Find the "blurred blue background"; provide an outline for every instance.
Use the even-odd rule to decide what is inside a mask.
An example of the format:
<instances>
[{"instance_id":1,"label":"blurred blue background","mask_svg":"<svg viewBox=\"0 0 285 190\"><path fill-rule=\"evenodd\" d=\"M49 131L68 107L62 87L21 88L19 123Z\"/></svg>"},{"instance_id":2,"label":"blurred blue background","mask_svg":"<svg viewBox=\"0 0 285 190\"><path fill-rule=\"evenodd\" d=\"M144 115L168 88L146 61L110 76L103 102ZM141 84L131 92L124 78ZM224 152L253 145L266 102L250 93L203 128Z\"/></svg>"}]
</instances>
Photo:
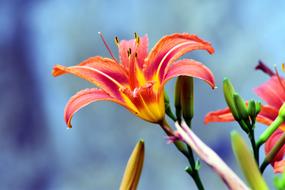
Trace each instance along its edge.
<instances>
[{"instance_id":1,"label":"blurred blue background","mask_svg":"<svg viewBox=\"0 0 285 190\"><path fill-rule=\"evenodd\" d=\"M140 120L121 107L110 102L98 102L83 109L75 115L73 122L74 129L67 130L63 118L64 105L72 95L81 89L93 86L86 82L73 76L66 76L54 79L50 74L54 64L74 65L87 58L96 55L109 56L97 33L99 30L103 33L114 53L118 53L113 41L115 35L122 39L131 39L135 31L142 35L147 33L150 40L150 48L164 35L176 32L186 32L195 34L212 43L217 53L211 56L204 52L196 52L186 55L204 63L214 72L218 86L220 88L223 77L227 76L232 80L238 92L246 98L256 98L251 89L267 80L267 76L253 70L258 60L262 60L272 67L275 63L279 67L285 60L285 24L284 1L231 1L184 0L180 1L163 0L159 1L144 0L122 1L108 0L65 1L47 0L38 1L32 0L0 0L0 85L1 89L0 98L0 189L19 190L59 190L98 189L103 190L118 189L125 165L135 143L141 138L145 139L146 147L145 165L138 189L161 189L165 190L180 189L196 189L190 177L183 171L187 163L172 145L166 144L165 134L156 126ZM203 81L195 80L195 106L194 131L208 144L241 176L240 171L233 156L229 139L230 130L237 129L236 123L203 125L203 117L208 112L225 106L221 88L212 91ZM201 175L207 189L227 189L220 179L206 165L202 163ZM265 177L271 187L273 178L271 166L265 171ZM174 90L174 80L166 85L170 95ZM263 130L264 126L258 126L258 134Z\"/></svg>"}]
</instances>

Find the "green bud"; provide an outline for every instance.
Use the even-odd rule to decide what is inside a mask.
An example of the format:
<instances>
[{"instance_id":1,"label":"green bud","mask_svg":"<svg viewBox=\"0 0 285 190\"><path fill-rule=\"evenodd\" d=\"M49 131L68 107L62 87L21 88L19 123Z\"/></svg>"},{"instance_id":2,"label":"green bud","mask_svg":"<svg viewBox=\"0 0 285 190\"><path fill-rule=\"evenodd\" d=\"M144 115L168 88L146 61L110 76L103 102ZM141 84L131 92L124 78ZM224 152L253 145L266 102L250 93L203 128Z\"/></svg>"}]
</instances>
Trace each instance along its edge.
<instances>
[{"instance_id":1,"label":"green bud","mask_svg":"<svg viewBox=\"0 0 285 190\"><path fill-rule=\"evenodd\" d=\"M181 81L182 85L181 92L181 99L182 111L183 117L185 121L189 126L190 124L194 114L194 82L192 77L185 76L181 76Z\"/></svg>"},{"instance_id":2,"label":"green bud","mask_svg":"<svg viewBox=\"0 0 285 190\"><path fill-rule=\"evenodd\" d=\"M181 84L182 78L180 77L178 77L176 81L175 90L175 100L174 105L175 103L175 108L177 120L180 124L181 122L182 109L181 102L181 94L182 82Z\"/></svg>"},{"instance_id":3,"label":"green bud","mask_svg":"<svg viewBox=\"0 0 285 190\"><path fill-rule=\"evenodd\" d=\"M223 87L224 97L226 101L226 102L230 109L236 121L240 120L240 115L239 117L238 112L235 106L234 99L233 100L233 95L235 92L235 90L229 79L225 78L224 77L223 83Z\"/></svg>"},{"instance_id":4,"label":"green bud","mask_svg":"<svg viewBox=\"0 0 285 190\"><path fill-rule=\"evenodd\" d=\"M256 106L255 110L255 114L258 115L261 110L261 102L256 102L255 105Z\"/></svg>"},{"instance_id":5,"label":"green bud","mask_svg":"<svg viewBox=\"0 0 285 190\"><path fill-rule=\"evenodd\" d=\"M244 100L236 93L234 93L233 96L234 101L236 110L237 110L238 114L242 119L246 121L247 120L249 119L249 114L246 107Z\"/></svg>"},{"instance_id":6,"label":"green bud","mask_svg":"<svg viewBox=\"0 0 285 190\"><path fill-rule=\"evenodd\" d=\"M256 117L256 108L255 101L254 100L250 100L248 103L248 113L251 118L251 119L255 119Z\"/></svg>"},{"instance_id":7,"label":"green bud","mask_svg":"<svg viewBox=\"0 0 285 190\"><path fill-rule=\"evenodd\" d=\"M247 181L251 188L251 189L258 190L268 190L268 188L266 182L264 181L254 158L251 152L248 148L244 140L240 135L238 132L234 131L231 134L231 138L232 146L235 156L238 162Z\"/></svg>"}]
</instances>

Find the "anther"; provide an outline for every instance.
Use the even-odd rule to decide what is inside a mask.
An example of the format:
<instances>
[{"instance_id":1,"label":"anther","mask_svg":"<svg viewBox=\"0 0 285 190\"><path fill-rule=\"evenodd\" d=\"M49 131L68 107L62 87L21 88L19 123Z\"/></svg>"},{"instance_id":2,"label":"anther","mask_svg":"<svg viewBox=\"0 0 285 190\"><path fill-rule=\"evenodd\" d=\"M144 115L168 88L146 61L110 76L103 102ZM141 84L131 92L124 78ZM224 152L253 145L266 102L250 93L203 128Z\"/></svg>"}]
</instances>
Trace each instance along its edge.
<instances>
[{"instance_id":1,"label":"anther","mask_svg":"<svg viewBox=\"0 0 285 190\"><path fill-rule=\"evenodd\" d=\"M127 52L128 56L129 58L131 54L131 48L129 48Z\"/></svg>"},{"instance_id":2,"label":"anther","mask_svg":"<svg viewBox=\"0 0 285 190\"><path fill-rule=\"evenodd\" d=\"M137 45L140 43L140 38L136 32L134 34Z\"/></svg>"},{"instance_id":3,"label":"anther","mask_svg":"<svg viewBox=\"0 0 285 190\"><path fill-rule=\"evenodd\" d=\"M114 40L116 45L119 45L119 40L117 36L116 36Z\"/></svg>"}]
</instances>

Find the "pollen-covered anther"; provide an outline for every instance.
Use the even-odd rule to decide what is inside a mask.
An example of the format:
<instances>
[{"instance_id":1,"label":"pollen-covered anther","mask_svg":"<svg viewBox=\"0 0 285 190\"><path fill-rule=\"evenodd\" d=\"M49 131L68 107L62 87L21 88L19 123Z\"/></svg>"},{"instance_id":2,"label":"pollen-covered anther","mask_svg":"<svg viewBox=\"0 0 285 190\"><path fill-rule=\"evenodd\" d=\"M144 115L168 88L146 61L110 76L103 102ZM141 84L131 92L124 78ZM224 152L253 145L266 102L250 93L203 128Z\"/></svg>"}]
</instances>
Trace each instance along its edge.
<instances>
[{"instance_id":1,"label":"pollen-covered anther","mask_svg":"<svg viewBox=\"0 0 285 190\"><path fill-rule=\"evenodd\" d=\"M140 42L140 38L136 32L134 34L136 43L138 46Z\"/></svg>"},{"instance_id":2,"label":"pollen-covered anther","mask_svg":"<svg viewBox=\"0 0 285 190\"><path fill-rule=\"evenodd\" d=\"M114 39L115 44L118 46L119 44L119 38L116 36Z\"/></svg>"},{"instance_id":3,"label":"pollen-covered anther","mask_svg":"<svg viewBox=\"0 0 285 190\"><path fill-rule=\"evenodd\" d=\"M131 49L130 47L127 51L128 57L130 57L132 52L131 53Z\"/></svg>"}]
</instances>

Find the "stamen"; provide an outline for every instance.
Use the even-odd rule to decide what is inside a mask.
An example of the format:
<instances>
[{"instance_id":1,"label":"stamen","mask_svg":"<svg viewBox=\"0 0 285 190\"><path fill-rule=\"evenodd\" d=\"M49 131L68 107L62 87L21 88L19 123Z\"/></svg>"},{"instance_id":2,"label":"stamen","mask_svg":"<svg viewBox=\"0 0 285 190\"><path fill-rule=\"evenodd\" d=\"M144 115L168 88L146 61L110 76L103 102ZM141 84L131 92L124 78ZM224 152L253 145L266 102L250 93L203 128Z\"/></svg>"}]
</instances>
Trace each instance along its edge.
<instances>
[{"instance_id":1,"label":"stamen","mask_svg":"<svg viewBox=\"0 0 285 190\"><path fill-rule=\"evenodd\" d=\"M97 33L100 35L100 36L106 48L113 59L118 63L117 59L115 58L113 54L106 41L104 38L102 33L100 32Z\"/></svg>"},{"instance_id":2,"label":"stamen","mask_svg":"<svg viewBox=\"0 0 285 190\"><path fill-rule=\"evenodd\" d=\"M138 45L139 45L140 42L140 38L136 32L134 34L137 46Z\"/></svg>"},{"instance_id":3,"label":"stamen","mask_svg":"<svg viewBox=\"0 0 285 190\"><path fill-rule=\"evenodd\" d=\"M128 56L129 58L131 54L131 48L129 48L127 52Z\"/></svg>"},{"instance_id":4,"label":"stamen","mask_svg":"<svg viewBox=\"0 0 285 190\"><path fill-rule=\"evenodd\" d=\"M285 63L283 63L282 66L282 70L285 71Z\"/></svg>"},{"instance_id":5,"label":"stamen","mask_svg":"<svg viewBox=\"0 0 285 190\"><path fill-rule=\"evenodd\" d=\"M117 36L116 36L114 40L115 40L115 43L118 47L119 43L119 40Z\"/></svg>"},{"instance_id":6,"label":"stamen","mask_svg":"<svg viewBox=\"0 0 285 190\"><path fill-rule=\"evenodd\" d=\"M281 78L278 72L276 65L274 65L274 70L275 68L276 75L281 86L284 92L285 92L285 86L284 86Z\"/></svg>"}]
</instances>

